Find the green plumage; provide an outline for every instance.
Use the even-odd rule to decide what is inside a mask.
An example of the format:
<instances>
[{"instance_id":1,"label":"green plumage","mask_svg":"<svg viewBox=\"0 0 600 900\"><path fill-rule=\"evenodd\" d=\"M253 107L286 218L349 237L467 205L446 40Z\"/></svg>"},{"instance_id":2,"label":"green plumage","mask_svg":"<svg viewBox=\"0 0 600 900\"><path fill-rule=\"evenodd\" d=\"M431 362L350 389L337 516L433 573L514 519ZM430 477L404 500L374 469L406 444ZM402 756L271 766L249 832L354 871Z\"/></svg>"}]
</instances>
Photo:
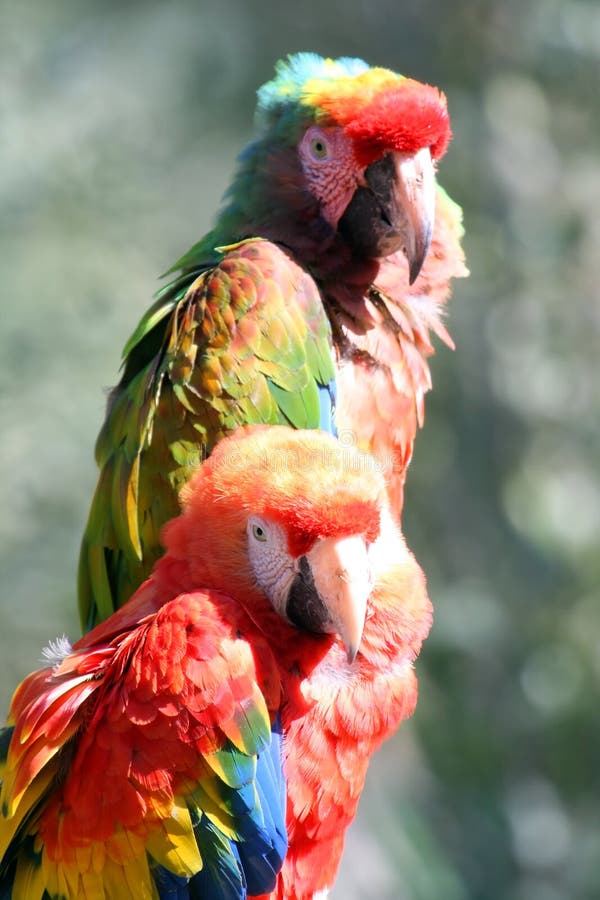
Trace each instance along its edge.
<instances>
[{"instance_id":1,"label":"green plumage","mask_svg":"<svg viewBox=\"0 0 600 900\"><path fill-rule=\"evenodd\" d=\"M160 552L160 528L178 512L178 491L220 438L244 423L289 424L301 429L319 427L319 385L327 385L334 377L329 326L315 282L281 249L269 241L251 240L216 250L165 289L141 321L124 349L124 376L110 398L106 419L97 443L96 458L101 471L82 544L79 572L79 602L82 625L87 630L108 616L129 597L149 573Z\"/></svg>"}]
</instances>

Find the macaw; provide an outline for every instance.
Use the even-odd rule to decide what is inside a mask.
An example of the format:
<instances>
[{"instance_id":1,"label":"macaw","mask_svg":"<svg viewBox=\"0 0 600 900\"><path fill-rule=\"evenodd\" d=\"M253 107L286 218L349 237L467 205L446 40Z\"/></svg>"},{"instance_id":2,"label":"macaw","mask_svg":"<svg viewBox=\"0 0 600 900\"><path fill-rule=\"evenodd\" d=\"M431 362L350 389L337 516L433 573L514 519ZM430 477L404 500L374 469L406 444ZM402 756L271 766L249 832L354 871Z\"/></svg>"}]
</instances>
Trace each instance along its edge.
<instances>
[{"instance_id":1,"label":"macaw","mask_svg":"<svg viewBox=\"0 0 600 900\"><path fill-rule=\"evenodd\" d=\"M400 515L404 477L431 380L427 358L433 352L430 330L452 345L441 318L452 277L466 274L461 244L461 211L436 183L435 168L451 137L446 98L435 88L356 59L327 59L301 52L278 64L275 78L258 90L257 136L239 157L239 166L214 228L172 267L173 278L141 320L125 347L122 378L112 393L96 449L100 474L82 544L79 568L79 609L83 629L91 628L121 605L147 576L160 553L160 527L178 512L178 491L219 440L240 425L259 423L336 431L344 441L377 454L386 470L393 510Z\"/></svg>"},{"instance_id":2,"label":"macaw","mask_svg":"<svg viewBox=\"0 0 600 900\"><path fill-rule=\"evenodd\" d=\"M162 530L166 552L130 601L71 647L65 637L47 649L48 665L28 676L16 691L0 742L3 776L0 798L0 896L17 900L123 900L203 898L210 900L314 900L325 896L338 868L346 826L353 819L371 754L415 707L417 686L412 664L430 627L431 610L422 571L407 549L390 507L384 478L377 460L320 431L247 425L221 441L182 491L182 512Z\"/></svg>"}]
</instances>

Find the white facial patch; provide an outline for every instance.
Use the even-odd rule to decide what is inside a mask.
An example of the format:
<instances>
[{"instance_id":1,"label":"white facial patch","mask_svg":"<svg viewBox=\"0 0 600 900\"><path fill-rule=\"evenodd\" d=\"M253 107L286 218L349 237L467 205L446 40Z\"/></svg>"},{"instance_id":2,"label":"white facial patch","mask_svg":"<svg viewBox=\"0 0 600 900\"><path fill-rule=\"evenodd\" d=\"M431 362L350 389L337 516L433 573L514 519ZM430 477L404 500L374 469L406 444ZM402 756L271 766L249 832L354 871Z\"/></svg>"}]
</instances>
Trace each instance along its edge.
<instances>
[{"instance_id":1,"label":"white facial patch","mask_svg":"<svg viewBox=\"0 0 600 900\"><path fill-rule=\"evenodd\" d=\"M263 517L250 516L247 525L248 557L257 583L265 593L275 610L284 617L290 587L297 570L296 561L288 552L286 532L280 525Z\"/></svg>"},{"instance_id":2,"label":"white facial patch","mask_svg":"<svg viewBox=\"0 0 600 900\"><path fill-rule=\"evenodd\" d=\"M344 212L356 189L360 172L356 162L352 143L340 127L323 127L315 125L309 128L299 143L298 149L307 185L312 195L319 201L323 216L334 229Z\"/></svg>"}]
</instances>

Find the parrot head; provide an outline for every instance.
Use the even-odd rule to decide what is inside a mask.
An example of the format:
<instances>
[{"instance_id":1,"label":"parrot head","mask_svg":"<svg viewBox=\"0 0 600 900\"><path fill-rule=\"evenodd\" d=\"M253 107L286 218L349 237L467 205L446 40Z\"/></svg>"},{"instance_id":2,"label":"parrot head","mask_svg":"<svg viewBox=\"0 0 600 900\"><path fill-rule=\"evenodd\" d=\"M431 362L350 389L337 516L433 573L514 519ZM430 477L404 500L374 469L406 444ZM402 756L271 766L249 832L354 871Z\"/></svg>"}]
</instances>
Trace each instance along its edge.
<instances>
[{"instance_id":1,"label":"parrot head","mask_svg":"<svg viewBox=\"0 0 600 900\"><path fill-rule=\"evenodd\" d=\"M374 459L352 448L343 448L335 438L322 432L293 430L283 426L249 426L222 440L205 463L197 471L180 496L184 514L167 525L163 537L169 555L187 559L193 583L213 586L247 603L250 616L260 615L261 599L280 617L303 632L339 635L351 661L358 651L373 583L371 564L372 547L379 537L386 495L384 479Z\"/></svg>"},{"instance_id":2,"label":"parrot head","mask_svg":"<svg viewBox=\"0 0 600 900\"><path fill-rule=\"evenodd\" d=\"M435 195L435 162L445 153L451 134L445 96L433 87L382 68L372 68L360 59L324 59L312 53L299 53L278 64L275 78L259 89L257 117L260 137L241 155L241 169L230 193L234 208L246 211L248 236L253 232L285 244L306 263L316 265L332 247L338 255L366 260L381 258L401 250L407 258L409 283L416 279L427 255L434 223Z\"/></svg>"}]
</instances>

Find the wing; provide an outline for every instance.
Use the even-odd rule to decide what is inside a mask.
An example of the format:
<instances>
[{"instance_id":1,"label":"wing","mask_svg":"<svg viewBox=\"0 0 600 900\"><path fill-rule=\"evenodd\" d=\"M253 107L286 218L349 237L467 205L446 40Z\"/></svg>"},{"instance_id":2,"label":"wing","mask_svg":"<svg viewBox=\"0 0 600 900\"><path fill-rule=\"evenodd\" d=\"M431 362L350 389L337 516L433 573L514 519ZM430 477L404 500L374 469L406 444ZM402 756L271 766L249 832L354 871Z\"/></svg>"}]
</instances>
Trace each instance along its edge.
<instances>
[{"instance_id":1,"label":"wing","mask_svg":"<svg viewBox=\"0 0 600 900\"><path fill-rule=\"evenodd\" d=\"M192 272L174 283L145 316L125 349L124 377L111 396L107 416L96 447L100 475L83 540L79 568L79 605L82 624L86 630L112 613L144 581L160 552L159 530L166 521L178 513L177 492L220 438L244 423L289 424L298 428L322 427L332 430L333 383L334 375L329 326L315 282L284 251L268 241L251 240L221 250L221 259L212 267Z\"/></svg>"},{"instance_id":2,"label":"wing","mask_svg":"<svg viewBox=\"0 0 600 900\"><path fill-rule=\"evenodd\" d=\"M30 675L16 693L11 707L12 729L5 734L5 766L0 819L0 890L11 883L13 900L42 900L43 896L74 898L206 897L236 900L271 891L286 852L285 787L281 770L281 736L274 717L279 703L279 683L267 643L252 645L238 635L243 627L229 598L198 592L177 597L113 642L72 652L59 666Z\"/></svg>"}]
</instances>

